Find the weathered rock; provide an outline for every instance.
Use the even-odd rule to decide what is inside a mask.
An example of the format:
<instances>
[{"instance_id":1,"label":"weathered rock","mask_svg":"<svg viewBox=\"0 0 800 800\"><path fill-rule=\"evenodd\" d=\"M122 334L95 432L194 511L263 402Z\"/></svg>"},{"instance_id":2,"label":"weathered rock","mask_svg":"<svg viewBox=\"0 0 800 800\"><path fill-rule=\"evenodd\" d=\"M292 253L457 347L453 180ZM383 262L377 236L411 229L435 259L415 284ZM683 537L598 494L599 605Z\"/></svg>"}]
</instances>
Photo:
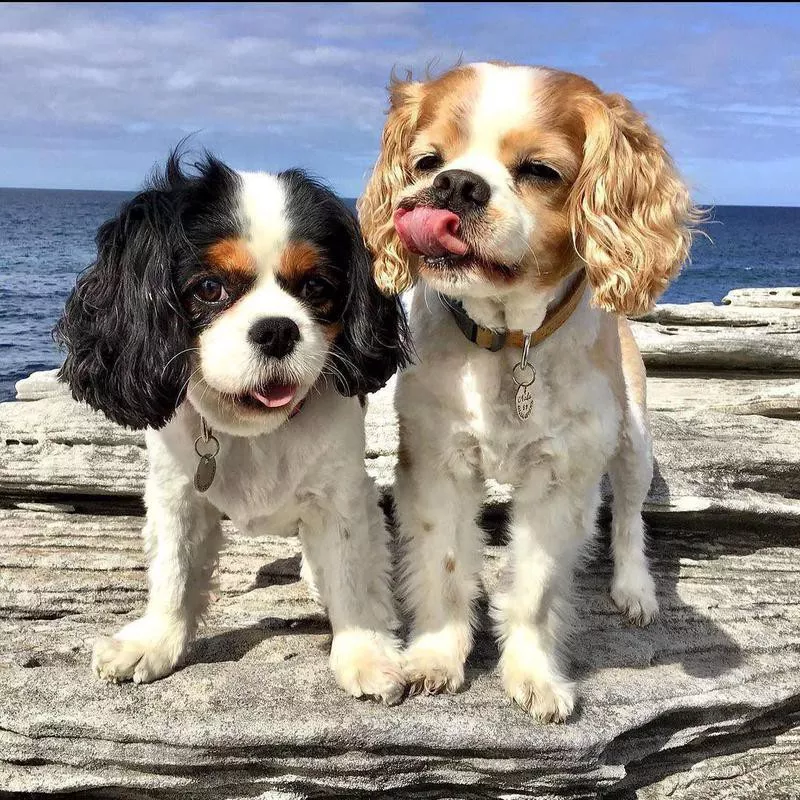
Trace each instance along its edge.
<instances>
[{"instance_id":1,"label":"weathered rock","mask_svg":"<svg viewBox=\"0 0 800 800\"><path fill-rule=\"evenodd\" d=\"M800 373L800 326L733 327L726 325L663 325L655 323L632 322L633 331L649 371L667 368L687 368L714 372L722 370L749 370L767 373Z\"/></svg>"},{"instance_id":2,"label":"weathered rock","mask_svg":"<svg viewBox=\"0 0 800 800\"><path fill-rule=\"evenodd\" d=\"M800 309L800 287L776 287L774 288L758 288L736 289L729 292L722 300L722 304L739 305L757 307L786 308Z\"/></svg>"},{"instance_id":3,"label":"weathered rock","mask_svg":"<svg viewBox=\"0 0 800 800\"><path fill-rule=\"evenodd\" d=\"M800 381L795 377L771 377L749 372L729 371L699 375L690 371L664 370L647 379L647 400L650 411L688 411L700 409L738 414L758 414L764 416L797 420L800 400Z\"/></svg>"},{"instance_id":4,"label":"weathered rock","mask_svg":"<svg viewBox=\"0 0 800 800\"><path fill-rule=\"evenodd\" d=\"M566 726L538 726L507 702L496 674L497 648L484 631L468 664L469 689L453 697L411 698L395 709L352 700L339 691L326 667L329 625L298 578L300 560L296 540L242 537L227 524L228 541L220 563L218 595L185 669L148 687L108 686L92 678L89 667L92 640L140 614L146 598L140 494L147 460L142 434L123 430L71 399L50 371L18 383L19 402L0 404L0 796L65 793L88 798L296 798L336 796L560 798L795 799L800 781L800 427L797 341L800 315L792 309L694 304L662 307L633 325L652 374L647 381L658 465L645 512L652 530L651 552L662 616L646 630L629 629L608 600L610 569L603 544L578 576L577 633L571 671L581 682L581 705ZM391 490L398 436L389 389L372 396L367 418L367 468L387 492ZM502 530L510 491L490 482L484 524L490 532L482 580L491 593L505 558Z\"/></svg>"},{"instance_id":5,"label":"weathered rock","mask_svg":"<svg viewBox=\"0 0 800 800\"><path fill-rule=\"evenodd\" d=\"M704 407L670 413L651 411L658 471L647 506L648 513L705 519L710 514L736 516L743 512L763 514L769 520L776 514L793 516L800 514L800 427L793 421L767 418L757 413L746 416L717 412ZM37 401L0 405L0 492L20 500L34 501L45 497L83 507L88 497L122 498L127 505L141 494L146 472L146 454L141 433L128 432L106 421L103 416L61 395ZM396 459L397 432L390 387L372 397L367 416L367 469L384 490L392 484ZM768 402L749 400L727 405L739 414L747 413L747 403ZM508 490L495 487L489 496L495 501L508 499ZM790 394L780 400L781 408L797 407ZM753 442L755 446L743 447L743 442Z\"/></svg>"},{"instance_id":6,"label":"weathered rock","mask_svg":"<svg viewBox=\"0 0 800 800\"><path fill-rule=\"evenodd\" d=\"M34 372L30 375L17 381L15 385L16 399L24 401L37 400L57 394L68 394L68 388L65 383L60 383L57 378L58 369Z\"/></svg>"},{"instance_id":7,"label":"weathered rock","mask_svg":"<svg viewBox=\"0 0 800 800\"><path fill-rule=\"evenodd\" d=\"M719 306L708 302L685 304L660 304L650 312L635 319L640 322L653 322L662 324L693 325L707 325L729 327L767 327L800 331L800 305L789 309L768 307L754 307L742 305Z\"/></svg>"},{"instance_id":8,"label":"weathered rock","mask_svg":"<svg viewBox=\"0 0 800 800\"><path fill-rule=\"evenodd\" d=\"M763 307L754 302L757 307L737 305L716 306L710 303L696 303L683 305L663 304L631 324L649 372L659 373L666 369L691 369L711 374L728 370L749 370L767 374L787 372L800 373L800 303L787 308ZM744 292L786 292L790 290L736 290ZM741 297L742 304L750 294Z\"/></svg>"},{"instance_id":9,"label":"weathered rock","mask_svg":"<svg viewBox=\"0 0 800 800\"><path fill-rule=\"evenodd\" d=\"M680 797L722 796L722 787L795 786L800 743L792 730L800 704L800 626L797 529L654 530L651 553L663 616L648 630L627 627L608 599L609 563L601 554L579 574L578 641L572 671L581 681L581 707L567 726L538 726L506 701L495 672L497 652L488 635L483 635L469 663L469 689L455 697L413 698L392 709L350 699L337 688L326 666L329 627L298 579L299 560L295 540L245 538L232 533L221 559L219 597L183 671L149 686L109 686L94 679L88 668L93 637L109 633L142 611L146 590L139 518L0 511L0 783L6 791L79 792L85 797L251 797L272 789L306 797L381 792L400 797L623 797L640 788L653 798L666 784ZM491 593L504 559L503 547L489 546L483 578ZM760 772L765 763L772 766L769 782ZM779 797L766 791L747 797Z\"/></svg>"}]
</instances>

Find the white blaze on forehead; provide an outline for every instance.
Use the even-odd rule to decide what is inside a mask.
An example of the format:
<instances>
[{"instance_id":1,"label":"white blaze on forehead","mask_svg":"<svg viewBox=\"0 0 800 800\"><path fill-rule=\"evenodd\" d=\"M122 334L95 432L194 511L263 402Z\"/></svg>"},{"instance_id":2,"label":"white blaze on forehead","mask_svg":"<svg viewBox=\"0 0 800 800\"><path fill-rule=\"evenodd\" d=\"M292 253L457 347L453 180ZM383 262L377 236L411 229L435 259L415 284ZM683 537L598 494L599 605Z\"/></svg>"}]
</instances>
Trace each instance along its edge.
<instances>
[{"instance_id":1,"label":"white blaze on forehead","mask_svg":"<svg viewBox=\"0 0 800 800\"><path fill-rule=\"evenodd\" d=\"M486 63L472 64L479 81L479 90L477 102L471 117L469 150L488 152L496 156L501 138L511 130L519 129L530 123L536 111L532 104L533 92L536 86L545 82L548 76L548 70L542 68L514 66L500 66Z\"/></svg>"},{"instance_id":2,"label":"white blaze on forehead","mask_svg":"<svg viewBox=\"0 0 800 800\"><path fill-rule=\"evenodd\" d=\"M286 211L286 202L284 186L275 175L262 172L241 172L242 184L239 200L243 224L248 245L260 272L276 268L282 252L289 240L290 226Z\"/></svg>"},{"instance_id":3,"label":"white blaze on forehead","mask_svg":"<svg viewBox=\"0 0 800 800\"><path fill-rule=\"evenodd\" d=\"M536 220L514 190L513 180L507 165L500 160L500 143L509 132L523 129L535 120L537 110L533 102L534 90L549 78L549 70L541 68L511 66L507 67L484 63L471 65L478 82L478 96L469 118L469 136L466 149L460 156L447 164L444 169L460 169L475 173L485 180L491 191L490 208L494 215L492 230L483 243L485 254L501 263L514 264L522 262L530 250L529 240L536 224Z\"/></svg>"}]
</instances>

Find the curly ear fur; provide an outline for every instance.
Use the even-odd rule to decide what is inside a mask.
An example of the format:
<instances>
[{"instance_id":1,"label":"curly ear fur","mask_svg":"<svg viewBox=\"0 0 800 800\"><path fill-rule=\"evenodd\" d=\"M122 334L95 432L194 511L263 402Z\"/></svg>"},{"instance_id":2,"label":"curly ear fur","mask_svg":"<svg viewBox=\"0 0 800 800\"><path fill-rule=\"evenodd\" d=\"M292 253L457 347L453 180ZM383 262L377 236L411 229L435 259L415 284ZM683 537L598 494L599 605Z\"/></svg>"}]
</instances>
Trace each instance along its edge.
<instances>
[{"instance_id":1,"label":"curly ear fur","mask_svg":"<svg viewBox=\"0 0 800 800\"><path fill-rule=\"evenodd\" d=\"M96 262L79 277L55 331L55 338L67 348L67 357L58 377L69 383L74 397L105 413L113 421L132 428L163 427L173 414L182 397L189 374L189 359L185 352L189 346L189 329L172 281L173 254L169 243L173 240L177 214L168 193L152 189L141 193L125 205L117 218L108 221L100 228L96 239L98 252Z\"/></svg>"},{"instance_id":2,"label":"curly ear fur","mask_svg":"<svg viewBox=\"0 0 800 800\"><path fill-rule=\"evenodd\" d=\"M692 237L692 225L701 218L660 139L625 98L618 95L587 96L580 105L586 133L583 164L569 200L570 225L577 252L586 263L587 276L594 290L594 305L610 311L632 315L648 310L678 272L688 256Z\"/></svg>"},{"instance_id":3,"label":"curly ear fur","mask_svg":"<svg viewBox=\"0 0 800 800\"><path fill-rule=\"evenodd\" d=\"M387 294L398 294L411 285L413 281L408 254L401 245L394 228L393 215L398 195L412 180L408 167L407 154L412 141L420 105L422 84L410 80L400 81L393 76L390 85L390 109L382 136L381 151L365 190L357 205L361 225L367 244L374 256L374 278L381 290Z\"/></svg>"},{"instance_id":4,"label":"curly ear fur","mask_svg":"<svg viewBox=\"0 0 800 800\"><path fill-rule=\"evenodd\" d=\"M372 262L355 219L346 211L348 233L352 242L349 272L349 291L342 318L342 330L334 344L337 391L346 396L363 395L380 389L396 371L409 363L409 339L406 320L399 298L386 296L379 290L373 277Z\"/></svg>"}]
</instances>

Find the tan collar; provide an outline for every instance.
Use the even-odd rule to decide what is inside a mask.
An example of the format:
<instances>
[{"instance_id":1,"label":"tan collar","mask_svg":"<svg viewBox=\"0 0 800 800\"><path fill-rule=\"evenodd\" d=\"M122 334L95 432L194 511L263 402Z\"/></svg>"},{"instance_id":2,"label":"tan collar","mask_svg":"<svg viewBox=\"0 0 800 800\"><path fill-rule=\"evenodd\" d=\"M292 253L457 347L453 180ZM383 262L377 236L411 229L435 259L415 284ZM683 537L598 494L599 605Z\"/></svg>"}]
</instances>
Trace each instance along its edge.
<instances>
[{"instance_id":1,"label":"tan collar","mask_svg":"<svg viewBox=\"0 0 800 800\"><path fill-rule=\"evenodd\" d=\"M530 345L535 346L550 336L564 324L574 311L583 295L586 284L586 274L583 270L566 296L554 307L548 311L540 327L530 334L522 330L505 330L497 331L477 324L466 312L460 302L441 294L440 297L453 316L459 328L468 340L487 350L495 352L507 347L523 348L526 337L530 335Z\"/></svg>"}]
</instances>

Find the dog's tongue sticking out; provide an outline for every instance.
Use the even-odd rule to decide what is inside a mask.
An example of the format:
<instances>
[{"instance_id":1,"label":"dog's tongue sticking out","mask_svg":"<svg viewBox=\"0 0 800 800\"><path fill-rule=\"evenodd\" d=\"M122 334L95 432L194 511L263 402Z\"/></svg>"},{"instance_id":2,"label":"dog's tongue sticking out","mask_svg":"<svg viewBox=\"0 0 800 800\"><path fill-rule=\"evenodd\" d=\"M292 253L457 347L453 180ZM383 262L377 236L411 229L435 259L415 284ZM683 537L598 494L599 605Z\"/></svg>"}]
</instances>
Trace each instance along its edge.
<instances>
[{"instance_id":1,"label":"dog's tongue sticking out","mask_svg":"<svg viewBox=\"0 0 800 800\"><path fill-rule=\"evenodd\" d=\"M415 254L434 257L452 254L460 256L467 252L467 244L457 236L460 225L460 217L451 211L420 206L410 210L401 208L396 211L394 217L395 228L405 247Z\"/></svg>"},{"instance_id":2,"label":"dog's tongue sticking out","mask_svg":"<svg viewBox=\"0 0 800 800\"><path fill-rule=\"evenodd\" d=\"M264 387L260 387L260 391L251 391L250 396L268 408L278 408L286 406L292 402L297 390L297 386L290 384L270 384Z\"/></svg>"}]
</instances>

